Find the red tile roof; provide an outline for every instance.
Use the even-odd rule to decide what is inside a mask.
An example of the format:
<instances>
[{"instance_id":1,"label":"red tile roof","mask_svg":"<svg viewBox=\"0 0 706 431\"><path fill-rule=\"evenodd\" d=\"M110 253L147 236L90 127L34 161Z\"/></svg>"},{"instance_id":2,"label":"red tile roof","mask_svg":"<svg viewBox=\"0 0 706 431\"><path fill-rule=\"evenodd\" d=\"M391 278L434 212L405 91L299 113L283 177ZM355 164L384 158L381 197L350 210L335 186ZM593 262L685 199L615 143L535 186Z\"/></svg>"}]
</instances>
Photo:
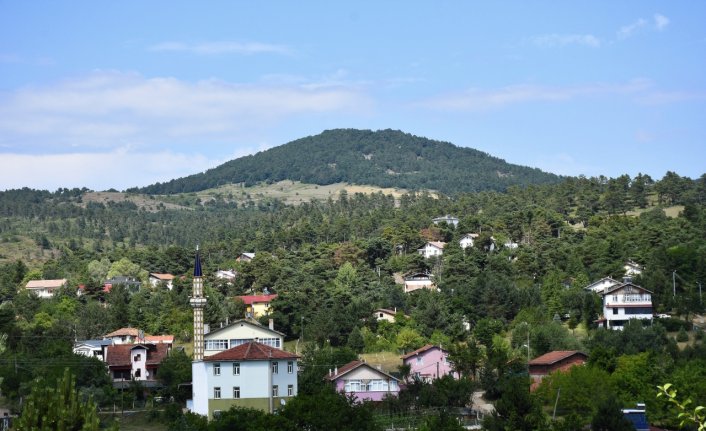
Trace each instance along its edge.
<instances>
[{"instance_id":1,"label":"red tile roof","mask_svg":"<svg viewBox=\"0 0 706 431\"><path fill-rule=\"evenodd\" d=\"M585 358L588 356L584 353L579 351L552 351L533 359L529 363L529 365L550 365L577 354L581 355Z\"/></svg>"},{"instance_id":2,"label":"red tile roof","mask_svg":"<svg viewBox=\"0 0 706 431\"><path fill-rule=\"evenodd\" d=\"M236 297L241 300L247 305L251 305L254 303L268 303L279 296L276 294L271 294L269 295L252 295L240 296Z\"/></svg>"},{"instance_id":3,"label":"red tile roof","mask_svg":"<svg viewBox=\"0 0 706 431\"><path fill-rule=\"evenodd\" d=\"M443 351L447 351L439 346L431 345L432 344L428 344L420 348L401 357L403 360L416 355L420 353L422 353L433 348L439 348Z\"/></svg>"},{"instance_id":4,"label":"red tile roof","mask_svg":"<svg viewBox=\"0 0 706 431\"><path fill-rule=\"evenodd\" d=\"M296 359L300 357L295 354L259 343L260 342L251 341L205 358L203 360L208 362L229 361L251 361L275 359Z\"/></svg>"},{"instance_id":5,"label":"red tile roof","mask_svg":"<svg viewBox=\"0 0 706 431\"><path fill-rule=\"evenodd\" d=\"M107 347L106 360L107 364L111 367L117 367L132 366L131 353L133 349L143 348L147 350L147 365L157 365L161 363L164 358L168 355L169 347L167 344L120 344L118 345L112 345Z\"/></svg>"},{"instance_id":6,"label":"red tile roof","mask_svg":"<svg viewBox=\"0 0 706 431\"><path fill-rule=\"evenodd\" d=\"M174 336L172 335L145 335L144 337L144 341L146 342L157 343L173 343L174 341Z\"/></svg>"}]
</instances>

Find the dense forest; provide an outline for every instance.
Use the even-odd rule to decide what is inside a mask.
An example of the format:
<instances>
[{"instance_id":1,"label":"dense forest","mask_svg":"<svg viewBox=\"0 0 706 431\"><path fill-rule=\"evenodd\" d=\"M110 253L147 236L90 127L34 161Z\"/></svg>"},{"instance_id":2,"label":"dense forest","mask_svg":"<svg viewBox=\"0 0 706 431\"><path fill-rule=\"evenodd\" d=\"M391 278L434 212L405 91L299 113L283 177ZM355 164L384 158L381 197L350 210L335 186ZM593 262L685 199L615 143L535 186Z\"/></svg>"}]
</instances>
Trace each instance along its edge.
<instances>
[{"instance_id":1,"label":"dense forest","mask_svg":"<svg viewBox=\"0 0 706 431\"><path fill-rule=\"evenodd\" d=\"M66 367L80 371L78 385L101 405L116 401L101 364L71 354L72 341L97 337L122 326L138 327L150 333L172 333L182 343L191 342L190 275L195 245L200 243L209 300L205 318L212 326L243 316L243 306L232 297L247 293L275 292L279 295L273 306L275 326L292 341L305 336L304 372L300 377L302 401L333 396L322 391L322 373L364 353L387 352L403 354L430 342L450 347L454 365L464 377L458 383L410 384L407 394L383 406L388 417L426 409L436 413L424 419L429 429L459 429L447 421L446 408L463 406L472 390L483 388L498 410L485 424L487 429L575 429L608 416L619 407L645 401L651 422L678 427L669 403L656 397L656 386L671 382L698 404L706 404L706 347L702 331L692 326L691 316L705 311L700 286L706 279L706 174L695 180L669 172L658 181L644 175L609 178L567 178L547 184L507 187L506 191L460 192L445 196L413 191L397 199L380 193L347 195L290 206L274 199L239 206L224 200L196 202L189 208L148 211L129 202L101 204L82 200L87 190L38 191L27 189L0 192L0 331L4 338L0 362L1 392L16 407L31 390L29 383L37 376L59 379ZM606 275L620 280L628 259L645 266L635 282L653 292L654 311L671 315L647 327L632 321L623 332L595 329L601 299L582 288ZM570 348L589 352L589 365L546 380L532 395L527 389L526 357ZM145 279L148 272L167 272L177 275L174 289L143 289L133 295L119 287L106 294L101 289L104 280L115 273ZM49 300L40 300L22 289L28 280L67 278L69 288ZM394 276L417 271L431 272L440 291L423 290L404 295ZM423 259L416 251L428 241L447 242L441 258ZM379 322L369 318L378 306L400 311L396 323ZM560 420L550 422L547 412L561 387ZM173 374L165 373L165 393L181 401ZM475 246L462 250L457 240L471 232L480 234ZM231 283L214 277L216 270L234 268L239 276ZM447 214L459 217L459 226L432 223L432 218ZM365 411L358 429L379 429ZM235 262L242 252L257 253L251 263ZM9 255L11 244L28 244L24 252ZM75 296L78 285L84 285L84 296ZM173 420L188 420L173 411ZM517 248L502 246L510 241L519 244Z\"/></svg>"},{"instance_id":2,"label":"dense forest","mask_svg":"<svg viewBox=\"0 0 706 431\"><path fill-rule=\"evenodd\" d=\"M193 192L233 183L243 183L247 186L260 182L275 182L283 180L291 180L323 185L342 182L417 190L421 189L436 190L446 194L487 190L504 191L510 186L557 182L560 177L535 169L511 164L479 151L392 130L375 131L350 129L328 130L316 136L306 137L253 155L236 159L202 173L127 191L151 194L167 194Z\"/></svg>"}]
</instances>

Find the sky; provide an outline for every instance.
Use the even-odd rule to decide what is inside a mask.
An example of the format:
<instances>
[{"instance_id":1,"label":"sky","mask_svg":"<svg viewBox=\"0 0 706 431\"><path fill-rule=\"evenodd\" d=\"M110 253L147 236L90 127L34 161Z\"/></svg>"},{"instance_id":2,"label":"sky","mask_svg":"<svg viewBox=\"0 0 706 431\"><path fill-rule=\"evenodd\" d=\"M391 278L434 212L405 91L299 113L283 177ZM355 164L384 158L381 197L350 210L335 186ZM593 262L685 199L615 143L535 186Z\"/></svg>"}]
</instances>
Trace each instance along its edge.
<instances>
[{"instance_id":1,"label":"sky","mask_svg":"<svg viewBox=\"0 0 706 431\"><path fill-rule=\"evenodd\" d=\"M95 191L148 185L201 172L225 162L333 128L392 129L480 150L507 161L563 175L608 176L647 174L658 180L669 170L694 179L706 173L706 2L641 0L576 2L536 1L266 1L29 1L0 0L0 190L27 187L53 191L61 187L86 187Z\"/></svg>"}]
</instances>

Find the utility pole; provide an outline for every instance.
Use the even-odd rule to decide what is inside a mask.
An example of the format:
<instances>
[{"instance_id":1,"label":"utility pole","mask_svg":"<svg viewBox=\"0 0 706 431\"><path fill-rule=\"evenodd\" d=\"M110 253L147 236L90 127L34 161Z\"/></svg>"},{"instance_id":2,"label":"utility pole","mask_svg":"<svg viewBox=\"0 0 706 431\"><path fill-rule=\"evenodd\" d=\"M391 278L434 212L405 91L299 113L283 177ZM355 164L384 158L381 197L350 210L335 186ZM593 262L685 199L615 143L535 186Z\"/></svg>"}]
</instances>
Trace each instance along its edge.
<instances>
[{"instance_id":1,"label":"utility pole","mask_svg":"<svg viewBox=\"0 0 706 431\"><path fill-rule=\"evenodd\" d=\"M674 270L673 273L673 297L677 296L676 295L676 270Z\"/></svg>"}]
</instances>

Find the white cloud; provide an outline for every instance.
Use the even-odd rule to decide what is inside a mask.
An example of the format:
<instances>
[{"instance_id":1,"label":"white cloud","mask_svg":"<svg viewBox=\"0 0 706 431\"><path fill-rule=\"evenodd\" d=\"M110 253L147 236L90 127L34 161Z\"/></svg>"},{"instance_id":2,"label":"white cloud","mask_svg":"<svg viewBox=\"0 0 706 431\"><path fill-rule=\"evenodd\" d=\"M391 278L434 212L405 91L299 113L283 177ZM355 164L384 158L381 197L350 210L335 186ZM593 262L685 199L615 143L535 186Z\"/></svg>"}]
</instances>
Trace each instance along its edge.
<instances>
[{"instance_id":1,"label":"white cloud","mask_svg":"<svg viewBox=\"0 0 706 431\"><path fill-rule=\"evenodd\" d=\"M638 20L630 24L624 26L620 28L618 32L618 36L621 40L632 36L638 31L647 25L649 23L645 19L639 18Z\"/></svg>"},{"instance_id":2,"label":"white cloud","mask_svg":"<svg viewBox=\"0 0 706 431\"><path fill-rule=\"evenodd\" d=\"M657 31L661 31L669 25L670 21L668 18L658 13L654 15L654 20Z\"/></svg>"},{"instance_id":3,"label":"white cloud","mask_svg":"<svg viewBox=\"0 0 706 431\"><path fill-rule=\"evenodd\" d=\"M224 41L197 43L187 43L170 41L156 44L149 47L149 50L161 52L184 52L201 55L238 54L244 55L270 53L287 55L291 54L291 49L282 45L271 44L256 42L249 42L245 43L230 41Z\"/></svg>"},{"instance_id":4,"label":"white cloud","mask_svg":"<svg viewBox=\"0 0 706 431\"><path fill-rule=\"evenodd\" d=\"M570 45L578 45L596 48L601 45L600 39L593 35L589 34L548 34L535 37L531 41L536 45L542 47L562 47Z\"/></svg>"},{"instance_id":5,"label":"white cloud","mask_svg":"<svg viewBox=\"0 0 706 431\"><path fill-rule=\"evenodd\" d=\"M632 94L642 92L652 86L650 80L636 79L623 84L594 84L579 86L555 87L532 85L518 85L489 90L470 89L463 92L441 96L416 103L416 105L433 109L456 111L478 111L496 109L518 104L536 102L558 102L570 100L579 97L586 97L615 94Z\"/></svg>"},{"instance_id":6,"label":"white cloud","mask_svg":"<svg viewBox=\"0 0 706 431\"><path fill-rule=\"evenodd\" d=\"M128 148L121 148L109 152L93 153L78 153L34 155L7 153L0 154L0 183L3 189L27 187L53 191L60 187L87 187L94 190L106 190L112 188L123 190L130 187L152 184L158 181L166 181L203 171L216 166L223 161L211 160L199 154L180 154L169 152L137 153Z\"/></svg>"},{"instance_id":7,"label":"white cloud","mask_svg":"<svg viewBox=\"0 0 706 431\"><path fill-rule=\"evenodd\" d=\"M232 142L235 134L243 130L265 129L275 123L295 118L300 115L321 115L362 112L370 107L372 101L357 88L331 85L320 86L310 82L294 84L240 84L214 80L206 80L193 83L169 77L148 78L135 74L102 71L50 87L39 88L33 87L18 90L0 99L0 147L15 148L17 152L30 153L38 149L74 147L99 148L114 148L128 144L148 147L156 143L201 142Z\"/></svg>"},{"instance_id":8,"label":"white cloud","mask_svg":"<svg viewBox=\"0 0 706 431\"><path fill-rule=\"evenodd\" d=\"M625 39L633 36L643 29L647 29L661 31L665 29L669 24L670 22L669 18L656 12L653 16L653 23L651 24L647 19L641 18L630 24L624 26L619 29L618 34L618 39Z\"/></svg>"}]
</instances>

